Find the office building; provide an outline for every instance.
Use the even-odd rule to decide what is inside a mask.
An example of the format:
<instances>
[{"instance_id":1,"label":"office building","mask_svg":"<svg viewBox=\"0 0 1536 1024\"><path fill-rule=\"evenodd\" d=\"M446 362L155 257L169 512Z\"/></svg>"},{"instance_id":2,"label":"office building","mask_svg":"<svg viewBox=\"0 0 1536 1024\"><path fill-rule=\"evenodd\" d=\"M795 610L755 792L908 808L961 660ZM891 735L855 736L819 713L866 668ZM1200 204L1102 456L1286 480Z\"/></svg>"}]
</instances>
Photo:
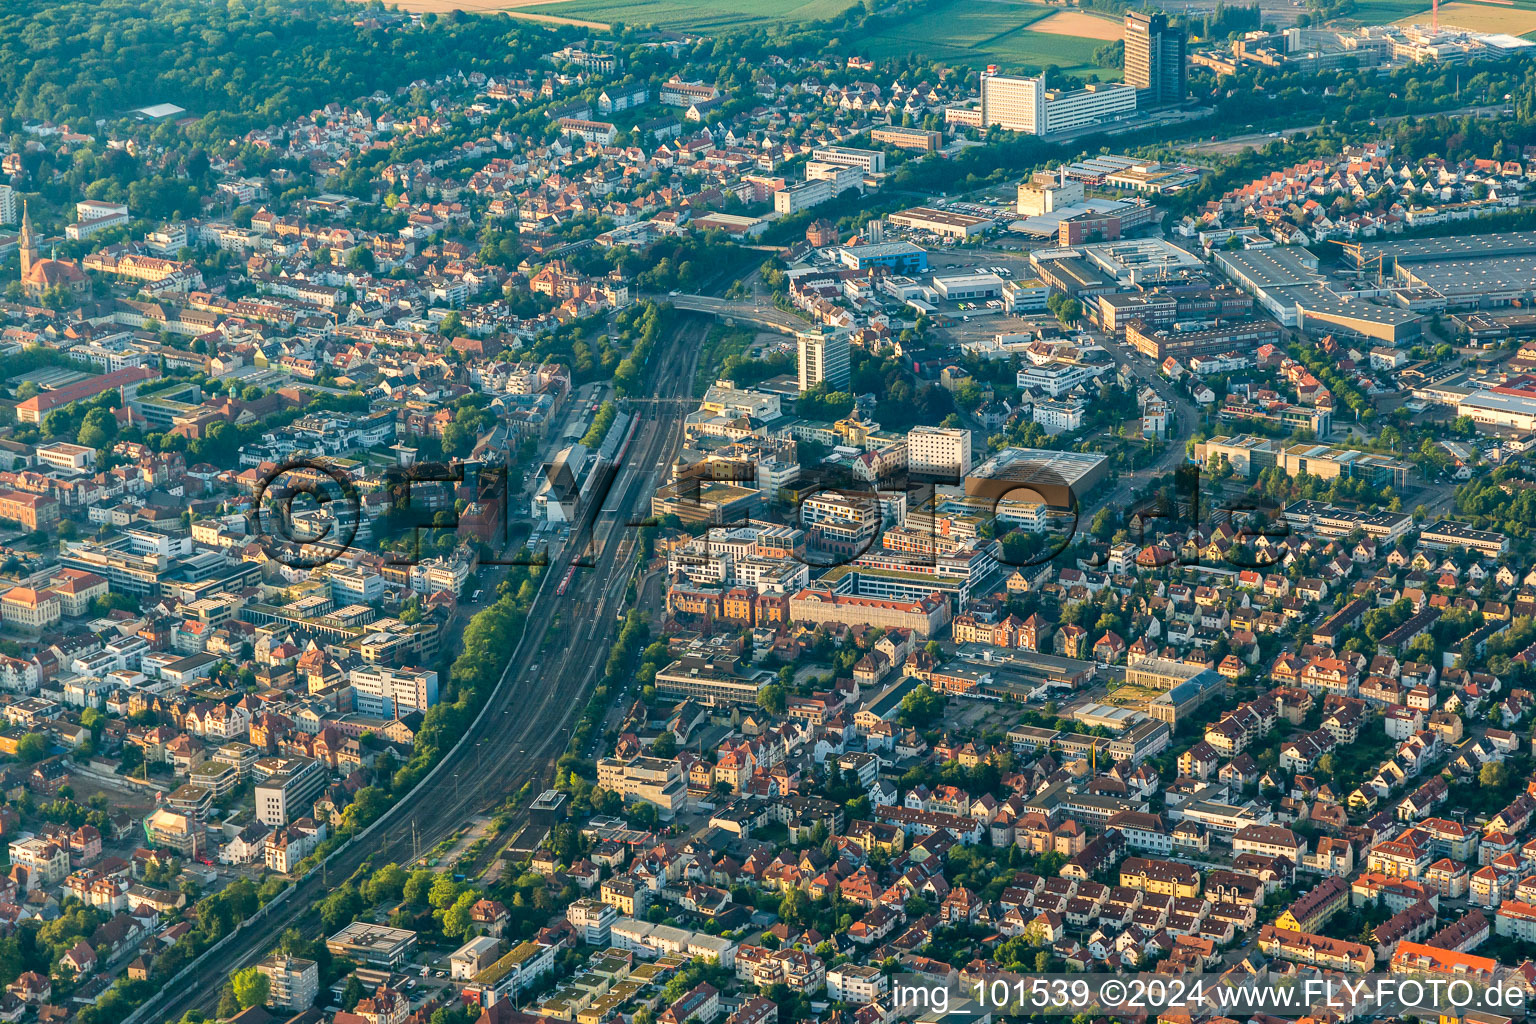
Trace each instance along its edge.
<instances>
[{"instance_id":1,"label":"office building","mask_svg":"<svg viewBox=\"0 0 1536 1024\"><path fill-rule=\"evenodd\" d=\"M799 390L803 393L822 383L832 390L843 388L849 384L851 371L849 338L846 332L827 327L797 333Z\"/></svg>"},{"instance_id":2,"label":"office building","mask_svg":"<svg viewBox=\"0 0 1536 1024\"><path fill-rule=\"evenodd\" d=\"M810 179L773 192L775 211L779 216L788 216L828 201L835 197L834 184L831 180Z\"/></svg>"},{"instance_id":3,"label":"office building","mask_svg":"<svg viewBox=\"0 0 1536 1024\"><path fill-rule=\"evenodd\" d=\"M1187 89L1186 41L1183 32L1169 26L1167 16L1162 13L1131 12L1126 14L1124 26L1124 82L1137 91L1137 107L1146 108L1183 102Z\"/></svg>"},{"instance_id":4,"label":"office building","mask_svg":"<svg viewBox=\"0 0 1536 1024\"><path fill-rule=\"evenodd\" d=\"M1095 83L1076 90L1046 89L1043 76L1036 78L995 75L984 75L981 81L981 120L984 127L996 126L1027 134L1044 135L1075 130L1129 115L1137 109L1137 92L1122 83Z\"/></svg>"},{"instance_id":5,"label":"office building","mask_svg":"<svg viewBox=\"0 0 1536 1024\"><path fill-rule=\"evenodd\" d=\"M328 774L318 760L301 757L275 757L259 759L252 768L257 780L254 791L255 814L258 820L274 828L285 826L293 819L309 814L313 803L325 786Z\"/></svg>"},{"instance_id":6,"label":"office building","mask_svg":"<svg viewBox=\"0 0 1536 1024\"><path fill-rule=\"evenodd\" d=\"M849 167L854 167L867 174L877 174L885 172L885 155L884 151L832 146L816 148L811 155L814 161Z\"/></svg>"},{"instance_id":7,"label":"office building","mask_svg":"<svg viewBox=\"0 0 1536 1024\"><path fill-rule=\"evenodd\" d=\"M387 718L404 716L414 711L424 713L438 701L438 679L436 671L416 668L394 669L383 666L369 666L352 670L349 679L354 695L355 709L363 714Z\"/></svg>"},{"instance_id":8,"label":"office building","mask_svg":"<svg viewBox=\"0 0 1536 1024\"><path fill-rule=\"evenodd\" d=\"M964 213L955 210L929 207L916 207L890 215L888 219L892 226L959 240L965 240L984 233L996 225L996 219Z\"/></svg>"},{"instance_id":9,"label":"office building","mask_svg":"<svg viewBox=\"0 0 1536 1024\"><path fill-rule=\"evenodd\" d=\"M774 681L772 674L760 669L739 669L728 660L686 656L671 663L656 673L654 680L656 692L676 697L691 697L710 704L755 704L762 689Z\"/></svg>"},{"instance_id":10,"label":"office building","mask_svg":"<svg viewBox=\"0 0 1536 1024\"><path fill-rule=\"evenodd\" d=\"M981 104L981 120L984 127L998 126L1008 130L1041 135L1043 126L1043 78L1011 76L989 74L982 77L980 90Z\"/></svg>"},{"instance_id":11,"label":"office building","mask_svg":"<svg viewBox=\"0 0 1536 1024\"><path fill-rule=\"evenodd\" d=\"M687 801L687 783L680 766L676 760L640 756L627 760L610 757L601 758L597 764L598 782L603 788L619 794L626 803L643 802L656 806L659 820L671 821L679 811L685 808Z\"/></svg>"},{"instance_id":12,"label":"office building","mask_svg":"<svg viewBox=\"0 0 1536 1024\"><path fill-rule=\"evenodd\" d=\"M897 126L887 126L871 130L870 136L872 141L891 145L900 149L911 149L926 152L937 152L942 146L942 134L935 131Z\"/></svg>"},{"instance_id":13,"label":"office building","mask_svg":"<svg viewBox=\"0 0 1536 1024\"><path fill-rule=\"evenodd\" d=\"M909 472L916 474L940 474L961 479L970 472L972 464L970 431L966 429L929 426L918 426L910 430L907 436Z\"/></svg>"},{"instance_id":14,"label":"office building","mask_svg":"<svg viewBox=\"0 0 1536 1024\"><path fill-rule=\"evenodd\" d=\"M839 250L839 259L844 266L856 270L862 270L877 266L903 273L925 273L928 269L928 253L922 247L906 242L896 241L847 246Z\"/></svg>"},{"instance_id":15,"label":"office building","mask_svg":"<svg viewBox=\"0 0 1536 1024\"><path fill-rule=\"evenodd\" d=\"M332 955L379 967L396 968L409 958L417 942L417 932L358 920L326 939L326 946Z\"/></svg>"}]
</instances>

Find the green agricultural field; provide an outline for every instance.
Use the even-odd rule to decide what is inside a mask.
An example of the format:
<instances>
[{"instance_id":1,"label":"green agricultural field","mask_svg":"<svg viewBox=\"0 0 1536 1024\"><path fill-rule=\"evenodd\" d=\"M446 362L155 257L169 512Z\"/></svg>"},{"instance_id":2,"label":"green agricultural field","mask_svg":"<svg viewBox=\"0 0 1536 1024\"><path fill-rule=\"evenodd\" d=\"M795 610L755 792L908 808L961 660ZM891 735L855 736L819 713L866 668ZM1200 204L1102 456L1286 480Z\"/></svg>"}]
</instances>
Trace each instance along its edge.
<instances>
[{"instance_id":1,"label":"green agricultural field","mask_svg":"<svg viewBox=\"0 0 1536 1024\"><path fill-rule=\"evenodd\" d=\"M1117 72L1092 65L1092 54L1105 40L1031 29L1035 25L1062 13L1062 9L1020 0L958 0L940 9L932 10L903 23L885 26L862 41L861 54L878 59L910 54L978 68L995 63L1011 74L1052 64L1071 74L1097 73L1104 79L1117 78Z\"/></svg>"},{"instance_id":2,"label":"green agricultural field","mask_svg":"<svg viewBox=\"0 0 1536 1024\"><path fill-rule=\"evenodd\" d=\"M1536 10L1536 0L1515 0L1511 3L1487 4L1441 0L1441 23L1479 31L1506 32L1517 35L1536 31L1530 24L1531 13ZM1390 24L1409 20L1426 24L1430 22L1431 3L1427 0L1356 0L1353 8L1342 21L1363 24Z\"/></svg>"},{"instance_id":3,"label":"green agricultural field","mask_svg":"<svg viewBox=\"0 0 1536 1024\"><path fill-rule=\"evenodd\" d=\"M539 14L637 26L652 25L661 29L705 33L760 24L807 22L833 17L851 5L852 0L692 0L570 0L559 3L541 4L526 9Z\"/></svg>"}]
</instances>

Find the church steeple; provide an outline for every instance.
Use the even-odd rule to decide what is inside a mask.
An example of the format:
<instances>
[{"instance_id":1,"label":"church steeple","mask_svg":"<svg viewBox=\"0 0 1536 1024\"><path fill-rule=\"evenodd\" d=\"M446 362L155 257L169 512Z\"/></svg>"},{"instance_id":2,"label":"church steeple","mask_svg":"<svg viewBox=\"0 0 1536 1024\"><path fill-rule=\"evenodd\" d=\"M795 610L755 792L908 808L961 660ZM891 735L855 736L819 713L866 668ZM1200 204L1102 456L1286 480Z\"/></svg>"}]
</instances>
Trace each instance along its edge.
<instances>
[{"instance_id":1,"label":"church steeple","mask_svg":"<svg viewBox=\"0 0 1536 1024\"><path fill-rule=\"evenodd\" d=\"M39 251L36 237L30 221L29 210L24 201L24 210L18 242L20 258L20 266L21 278L25 281L33 264L39 259Z\"/></svg>"}]
</instances>

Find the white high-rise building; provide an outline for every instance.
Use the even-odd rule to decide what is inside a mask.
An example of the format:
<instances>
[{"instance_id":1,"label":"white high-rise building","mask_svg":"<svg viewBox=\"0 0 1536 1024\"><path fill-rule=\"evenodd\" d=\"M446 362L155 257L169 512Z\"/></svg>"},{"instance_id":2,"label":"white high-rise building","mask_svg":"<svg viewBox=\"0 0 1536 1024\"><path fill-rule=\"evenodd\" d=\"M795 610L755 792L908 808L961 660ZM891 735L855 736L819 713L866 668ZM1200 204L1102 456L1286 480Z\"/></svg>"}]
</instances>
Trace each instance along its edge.
<instances>
[{"instance_id":1,"label":"white high-rise building","mask_svg":"<svg viewBox=\"0 0 1536 1024\"><path fill-rule=\"evenodd\" d=\"M983 126L996 125L1008 130L1032 134L1042 134L1044 122L1044 90L1043 78L996 75L984 75L981 80L981 114Z\"/></svg>"},{"instance_id":2,"label":"white high-rise building","mask_svg":"<svg viewBox=\"0 0 1536 1024\"><path fill-rule=\"evenodd\" d=\"M352 670L349 677L357 710L364 714L383 717L403 716L415 711L424 713L438 702L438 678L435 670L417 668L395 669L383 666L369 666Z\"/></svg>"},{"instance_id":3,"label":"white high-rise building","mask_svg":"<svg viewBox=\"0 0 1536 1024\"><path fill-rule=\"evenodd\" d=\"M984 127L996 126L1021 133L1045 135L1086 127L1134 113L1137 106L1136 90L1122 83L1095 83L1076 90L1046 89L1043 76L1036 78L985 74L981 80L981 120Z\"/></svg>"},{"instance_id":4,"label":"white high-rise building","mask_svg":"<svg viewBox=\"0 0 1536 1024\"><path fill-rule=\"evenodd\" d=\"M972 463L970 430L960 428L946 428L934 426L917 426L907 434L908 468L911 473L941 474L962 479L971 471Z\"/></svg>"},{"instance_id":5,"label":"white high-rise building","mask_svg":"<svg viewBox=\"0 0 1536 1024\"><path fill-rule=\"evenodd\" d=\"M824 382L829 389L845 388L850 382L851 371L849 338L846 332L828 327L797 333L799 388L802 393Z\"/></svg>"},{"instance_id":6,"label":"white high-rise building","mask_svg":"<svg viewBox=\"0 0 1536 1024\"><path fill-rule=\"evenodd\" d=\"M19 215L18 204L15 191L10 185L0 184L0 225L16 224Z\"/></svg>"}]
</instances>

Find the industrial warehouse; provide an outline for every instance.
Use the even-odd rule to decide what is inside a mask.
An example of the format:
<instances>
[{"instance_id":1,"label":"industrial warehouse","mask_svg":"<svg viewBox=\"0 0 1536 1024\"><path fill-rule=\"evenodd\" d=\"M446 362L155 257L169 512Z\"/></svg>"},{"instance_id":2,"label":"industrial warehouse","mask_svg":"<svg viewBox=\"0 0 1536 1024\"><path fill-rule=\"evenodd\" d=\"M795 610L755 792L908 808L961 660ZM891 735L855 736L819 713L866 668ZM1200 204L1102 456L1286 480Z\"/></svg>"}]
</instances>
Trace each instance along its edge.
<instances>
[{"instance_id":1,"label":"industrial warehouse","mask_svg":"<svg viewBox=\"0 0 1536 1024\"><path fill-rule=\"evenodd\" d=\"M1366 263L1379 256L1401 284L1437 292L1449 307L1496 307L1529 300L1536 294L1536 232L1511 232L1459 237L1441 237L1384 243L1362 247Z\"/></svg>"}]
</instances>

